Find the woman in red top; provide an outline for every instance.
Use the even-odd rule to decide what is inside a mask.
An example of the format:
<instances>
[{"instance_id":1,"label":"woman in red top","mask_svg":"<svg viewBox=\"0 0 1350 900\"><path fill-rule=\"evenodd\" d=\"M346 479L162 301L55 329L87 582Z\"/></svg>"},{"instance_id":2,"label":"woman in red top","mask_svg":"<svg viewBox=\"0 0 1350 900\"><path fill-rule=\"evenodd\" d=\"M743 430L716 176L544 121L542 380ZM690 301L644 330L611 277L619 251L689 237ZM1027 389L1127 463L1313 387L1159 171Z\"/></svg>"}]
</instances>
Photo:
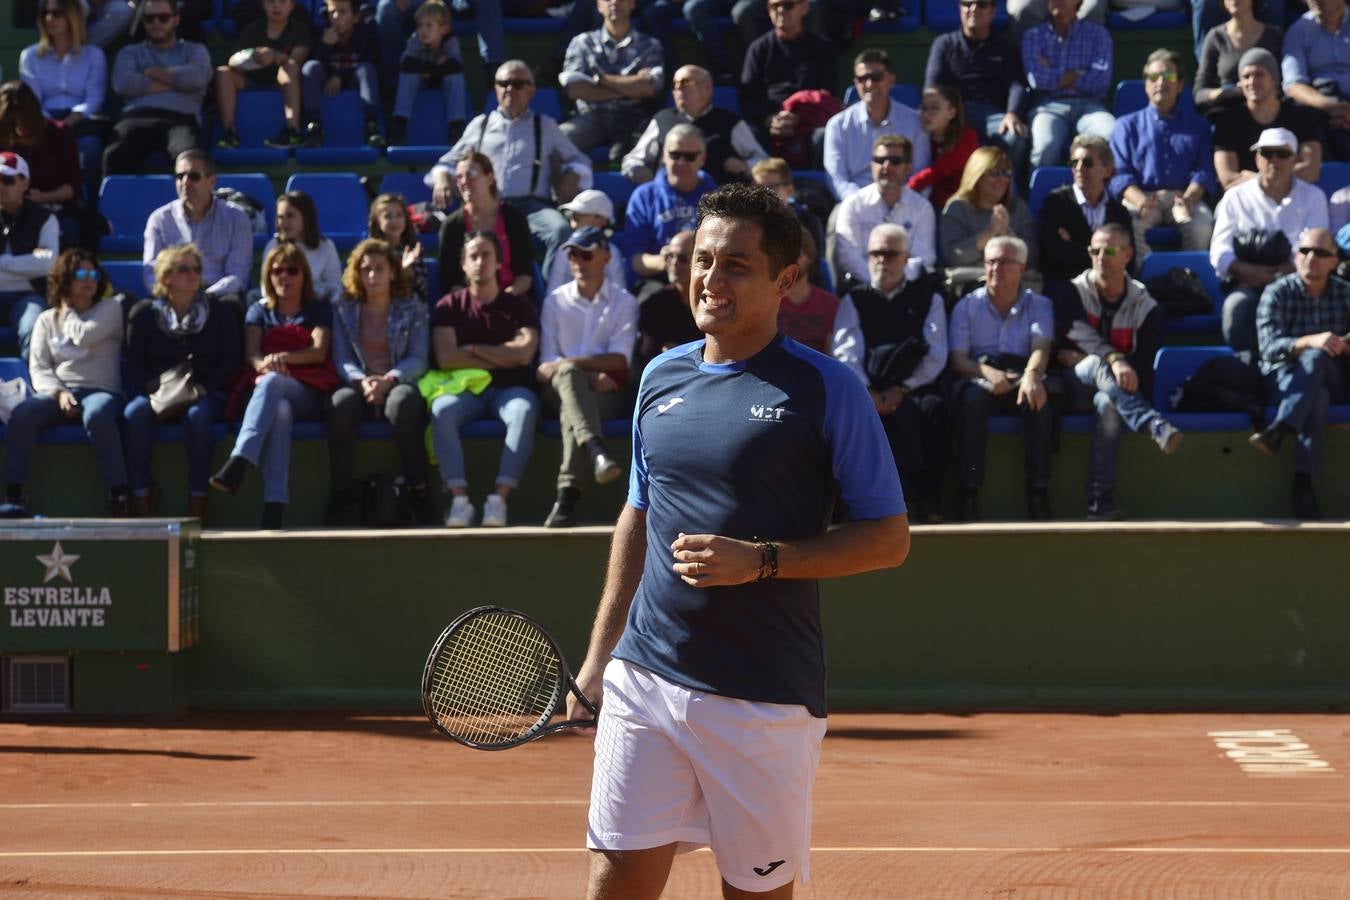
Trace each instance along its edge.
<instances>
[{"instance_id":1,"label":"woman in red top","mask_svg":"<svg viewBox=\"0 0 1350 900\"><path fill-rule=\"evenodd\" d=\"M932 187L931 202L939 212L959 187L963 170L968 159L979 144L978 136L975 130L966 124L963 102L957 89L949 85L939 84L925 89L920 106L921 126L930 137L932 150L930 165L913 173L907 184L910 189L920 191Z\"/></svg>"}]
</instances>

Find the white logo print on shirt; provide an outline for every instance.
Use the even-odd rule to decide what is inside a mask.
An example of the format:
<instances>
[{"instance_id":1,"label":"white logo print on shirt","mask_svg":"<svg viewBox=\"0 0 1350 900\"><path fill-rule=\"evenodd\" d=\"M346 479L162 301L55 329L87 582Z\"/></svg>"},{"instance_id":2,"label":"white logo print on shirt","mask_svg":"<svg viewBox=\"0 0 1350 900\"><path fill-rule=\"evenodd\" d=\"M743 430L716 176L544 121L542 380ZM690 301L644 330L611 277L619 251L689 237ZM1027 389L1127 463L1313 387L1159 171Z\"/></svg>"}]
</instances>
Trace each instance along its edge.
<instances>
[{"instance_id":1,"label":"white logo print on shirt","mask_svg":"<svg viewBox=\"0 0 1350 900\"><path fill-rule=\"evenodd\" d=\"M676 397L667 402L658 405L657 410L658 415L666 412L685 400L681 397Z\"/></svg>"}]
</instances>

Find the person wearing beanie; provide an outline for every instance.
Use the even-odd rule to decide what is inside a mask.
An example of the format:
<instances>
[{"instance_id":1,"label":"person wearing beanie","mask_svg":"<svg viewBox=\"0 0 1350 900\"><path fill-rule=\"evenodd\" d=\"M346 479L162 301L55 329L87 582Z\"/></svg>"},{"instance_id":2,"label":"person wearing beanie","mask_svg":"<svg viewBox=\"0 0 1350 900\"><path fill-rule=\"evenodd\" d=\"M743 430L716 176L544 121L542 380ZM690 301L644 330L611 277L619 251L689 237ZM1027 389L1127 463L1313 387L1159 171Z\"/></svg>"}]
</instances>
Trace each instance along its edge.
<instances>
[{"instance_id":1,"label":"person wearing beanie","mask_svg":"<svg viewBox=\"0 0 1350 900\"><path fill-rule=\"evenodd\" d=\"M1295 176L1314 185L1319 178L1325 137L1317 113L1282 96L1280 66L1273 54L1261 48L1251 48L1239 59L1238 84L1245 102L1221 114L1214 124L1214 166L1220 186L1225 191L1257 176L1255 153L1250 149L1266 129L1283 128L1293 133L1300 146L1294 172Z\"/></svg>"}]
</instances>

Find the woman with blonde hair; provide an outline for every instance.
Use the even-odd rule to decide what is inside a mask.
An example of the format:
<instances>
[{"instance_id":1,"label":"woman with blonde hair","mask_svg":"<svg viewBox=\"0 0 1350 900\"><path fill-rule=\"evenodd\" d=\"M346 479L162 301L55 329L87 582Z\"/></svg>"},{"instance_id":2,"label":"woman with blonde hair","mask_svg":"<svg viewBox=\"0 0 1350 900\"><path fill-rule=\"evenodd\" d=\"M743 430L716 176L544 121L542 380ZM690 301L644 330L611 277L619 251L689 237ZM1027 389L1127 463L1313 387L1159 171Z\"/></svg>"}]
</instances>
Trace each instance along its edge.
<instances>
[{"instance_id":1,"label":"woman with blonde hair","mask_svg":"<svg viewBox=\"0 0 1350 900\"><path fill-rule=\"evenodd\" d=\"M6 500L17 507L28 504L25 492L35 440L40 431L76 420L81 421L93 447L96 464L108 491L108 515L116 517L129 515L128 481L120 424L124 401L120 366L123 325L120 305L114 301L102 301L108 277L92 253L76 247L59 255L48 278L48 308L38 316L33 332L28 367L34 393L11 413L6 433L3 478L6 484Z\"/></svg>"},{"instance_id":2,"label":"woman with blonde hair","mask_svg":"<svg viewBox=\"0 0 1350 900\"><path fill-rule=\"evenodd\" d=\"M1013 166L1003 149L985 145L975 150L967 162L957 191L943 208L939 223L940 256L948 271L948 282L955 287L983 278L983 251L988 241L997 236L1017 236L1028 245L1028 269L1036 268L1036 227L1028 206L1017 196L1013 187Z\"/></svg>"},{"instance_id":3,"label":"woman with blonde hair","mask_svg":"<svg viewBox=\"0 0 1350 900\"><path fill-rule=\"evenodd\" d=\"M133 508L137 514L150 515L150 464L157 422L182 420L188 459L189 515L202 518L205 514L211 459L215 441L214 426L223 417L225 384L242 361L242 340L237 316L202 289L202 256L194 244L184 244L163 248L154 261L153 297L134 306L127 322L127 387L135 393L125 409L126 448Z\"/></svg>"},{"instance_id":4,"label":"woman with blonde hair","mask_svg":"<svg viewBox=\"0 0 1350 900\"><path fill-rule=\"evenodd\" d=\"M235 494L250 468L261 465L264 485L263 528L280 528L289 495L289 472L292 422L320 417L326 396L337 387L336 373L329 361L333 306L317 298L304 249L286 240L277 244L267 253L263 265L263 297L250 306L244 320L244 358L252 373L252 389L232 453L223 468L210 479L212 488Z\"/></svg>"},{"instance_id":5,"label":"woman with blonde hair","mask_svg":"<svg viewBox=\"0 0 1350 900\"><path fill-rule=\"evenodd\" d=\"M40 0L37 11L38 42L21 51L19 62L19 78L35 93L44 114L70 130L75 137L86 184L93 188L98 185L106 122L103 118L108 76L108 65L103 50L87 41L85 6L78 0Z\"/></svg>"},{"instance_id":6,"label":"woman with blonde hair","mask_svg":"<svg viewBox=\"0 0 1350 900\"><path fill-rule=\"evenodd\" d=\"M353 476L357 428L363 420L386 420L393 427L393 441L399 453L412 513L421 524L432 520L428 475L429 464L424 439L426 408L416 382L428 368L429 310L422 298L412 296L401 262L401 252L385 241L371 238L363 241L351 252L343 279L344 295L334 308L333 353L341 385L332 395L328 426L332 495L324 518L328 524L351 524L360 497Z\"/></svg>"}]
</instances>

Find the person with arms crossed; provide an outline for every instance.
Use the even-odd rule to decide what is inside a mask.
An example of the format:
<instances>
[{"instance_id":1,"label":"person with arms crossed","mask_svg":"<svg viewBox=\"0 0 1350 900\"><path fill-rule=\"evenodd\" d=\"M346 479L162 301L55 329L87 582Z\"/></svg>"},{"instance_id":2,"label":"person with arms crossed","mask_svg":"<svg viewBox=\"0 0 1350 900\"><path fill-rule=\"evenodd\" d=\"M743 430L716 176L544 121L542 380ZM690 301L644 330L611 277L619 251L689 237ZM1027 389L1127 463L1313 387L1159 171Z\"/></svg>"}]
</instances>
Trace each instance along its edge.
<instances>
[{"instance_id":1,"label":"person with arms crossed","mask_svg":"<svg viewBox=\"0 0 1350 900\"><path fill-rule=\"evenodd\" d=\"M733 183L700 200L689 298L703 341L679 346L655 359L644 374L634 418L634 460L628 500L615 527L606 583L578 684L587 697L602 697L588 834L591 859L589 898L655 898L661 893L679 843L711 843L721 872L723 896L791 897L795 878L807 879L812 784L825 724L825 677L817 579L899 565L909 552L908 522L890 449L865 388L847 367L776 333L780 301L798 276L800 227L789 209L768 189ZM827 532L837 486L853 520ZM571 697L568 717L586 717L578 699ZM719 434L719 452L707 453L706 434Z\"/></svg>"}]
</instances>

